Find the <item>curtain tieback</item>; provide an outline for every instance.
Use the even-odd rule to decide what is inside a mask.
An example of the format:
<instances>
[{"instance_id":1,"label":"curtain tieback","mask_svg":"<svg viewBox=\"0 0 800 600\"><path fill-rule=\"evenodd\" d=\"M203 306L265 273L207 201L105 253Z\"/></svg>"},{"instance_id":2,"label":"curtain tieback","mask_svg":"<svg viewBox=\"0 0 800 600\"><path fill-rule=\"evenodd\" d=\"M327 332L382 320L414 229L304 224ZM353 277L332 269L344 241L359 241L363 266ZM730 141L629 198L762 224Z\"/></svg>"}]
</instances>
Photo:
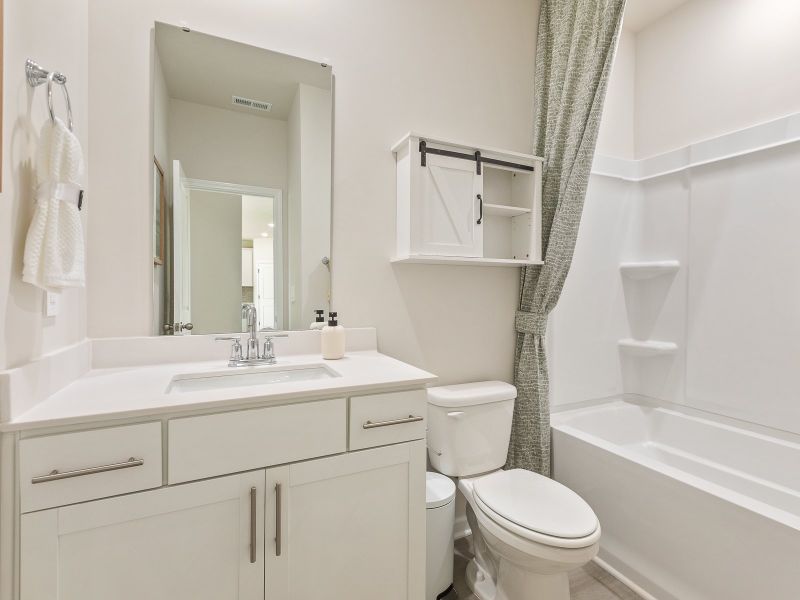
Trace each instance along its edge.
<instances>
[{"instance_id":1,"label":"curtain tieback","mask_svg":"<svg viewBox=\"0 0 800 600\"><path fill-rule=\"evenodd\" d=\"M516 311L515 326L517 332L522 333L544 336L546 332L548 318L546 314L535 313L531 312Z\"/></svg>"}]
</instances>

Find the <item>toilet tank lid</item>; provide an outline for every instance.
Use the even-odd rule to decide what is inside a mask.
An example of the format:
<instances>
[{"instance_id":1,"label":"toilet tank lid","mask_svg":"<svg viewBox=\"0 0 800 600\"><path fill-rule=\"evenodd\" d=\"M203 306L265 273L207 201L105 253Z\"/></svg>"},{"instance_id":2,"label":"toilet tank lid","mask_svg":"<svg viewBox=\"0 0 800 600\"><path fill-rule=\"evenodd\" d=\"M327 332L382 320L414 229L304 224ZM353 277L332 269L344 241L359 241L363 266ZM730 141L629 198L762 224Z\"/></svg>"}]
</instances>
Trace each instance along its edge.
<instances>
[{"instance_id":1,"label":"toilet tank lid","mask_svg":"<svg viewBox=\"0 0 800 600\"><path fill-rule=\"evenodd\" d=\"M428 388L428 402L433 405L450 408L483 404L516 399L517 393L515 386L501 381L484 381L471 383L440 386Z\"/></svg>"}]
</instances>

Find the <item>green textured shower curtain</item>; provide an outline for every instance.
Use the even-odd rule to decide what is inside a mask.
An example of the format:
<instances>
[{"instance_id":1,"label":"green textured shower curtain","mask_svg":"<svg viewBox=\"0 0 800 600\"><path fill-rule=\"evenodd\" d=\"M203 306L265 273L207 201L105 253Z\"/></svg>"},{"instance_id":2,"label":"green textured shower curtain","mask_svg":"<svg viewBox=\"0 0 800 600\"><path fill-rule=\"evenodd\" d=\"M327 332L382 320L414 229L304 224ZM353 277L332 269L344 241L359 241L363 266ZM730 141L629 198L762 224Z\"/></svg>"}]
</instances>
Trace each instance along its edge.
<instances>
[{"instance_id":1,"label":"green textured shower curtain","mask_svg":"<svg viewBox=\"0 0 800 600\"><path fill-rule=\"evenodd\" d=\"M516 315L515 385L518 389L506 468L523 468L550 475L550 437L549 382L544 342L548 315L557 303L572 260L598 132L604 98L622 17L625 0L542 0L539 20L535 78L537 113L534 135L534 153L544 158L542 200L542 236L545 263L541 266L527 267L522 270L519 309Z\"/></svg>"}]
</instances>

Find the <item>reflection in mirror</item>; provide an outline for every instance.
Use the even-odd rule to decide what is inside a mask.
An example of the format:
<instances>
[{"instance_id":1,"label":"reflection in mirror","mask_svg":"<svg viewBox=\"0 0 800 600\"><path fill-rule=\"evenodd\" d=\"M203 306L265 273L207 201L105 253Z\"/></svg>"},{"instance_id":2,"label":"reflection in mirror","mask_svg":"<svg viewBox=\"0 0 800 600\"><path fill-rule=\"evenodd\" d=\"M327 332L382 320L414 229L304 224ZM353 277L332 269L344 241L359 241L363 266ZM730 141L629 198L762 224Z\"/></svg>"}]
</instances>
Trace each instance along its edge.
<instances>
[{"instance_id":1,"label":"reflection in mirror","mask_svg":"<svg viewBox=\"0 0 800 600\"><path fill-rule=\"evenodd\" d=\"M156 165L165 165L160 181L154 181L153 218L154 268L153 305L153 333L177 335L240 332L245 330L242 312L248 304L256 307L259 329L305 329L313 319L315 309L329 310L330 274L327 259L330 255L332 95L331 70L329 66L156 22L153 70L153 144ZM164 239L159 257L157 239Z\"/></svg>"}]
</instances>

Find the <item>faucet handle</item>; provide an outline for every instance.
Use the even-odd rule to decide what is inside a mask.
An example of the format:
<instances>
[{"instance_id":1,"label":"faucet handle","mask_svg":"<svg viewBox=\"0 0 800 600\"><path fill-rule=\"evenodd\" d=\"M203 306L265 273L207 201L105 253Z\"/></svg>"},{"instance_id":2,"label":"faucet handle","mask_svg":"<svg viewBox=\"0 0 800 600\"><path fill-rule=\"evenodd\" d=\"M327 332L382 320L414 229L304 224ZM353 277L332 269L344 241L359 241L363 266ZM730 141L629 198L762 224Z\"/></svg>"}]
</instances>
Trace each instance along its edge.
<instances>
[{"instance_id":1,"label":"faucet handle","mask_svg":"<svg viewBox=\"0 0 800 600\"><path fill-rule=\"evenodd\" d=\"M263 350L260 358L273 361L275 360L273 338L280 337L288 337L288 333L269 333L276 330L267 330L267 333L264 339Z\"/></svg>"},{"instance_id":2,"label":"faucet handle","mask_svg":"<svg viewBox=\"0 0 800 600\"><path fill-rule=\"evenodd\" d=\"M231 350L230 360L235 360L237 361L242 360L242 346L239 337L235 336L219 336L215 337L215 341L233 341L233 344Z\"/></svg>"}]
</instances>

